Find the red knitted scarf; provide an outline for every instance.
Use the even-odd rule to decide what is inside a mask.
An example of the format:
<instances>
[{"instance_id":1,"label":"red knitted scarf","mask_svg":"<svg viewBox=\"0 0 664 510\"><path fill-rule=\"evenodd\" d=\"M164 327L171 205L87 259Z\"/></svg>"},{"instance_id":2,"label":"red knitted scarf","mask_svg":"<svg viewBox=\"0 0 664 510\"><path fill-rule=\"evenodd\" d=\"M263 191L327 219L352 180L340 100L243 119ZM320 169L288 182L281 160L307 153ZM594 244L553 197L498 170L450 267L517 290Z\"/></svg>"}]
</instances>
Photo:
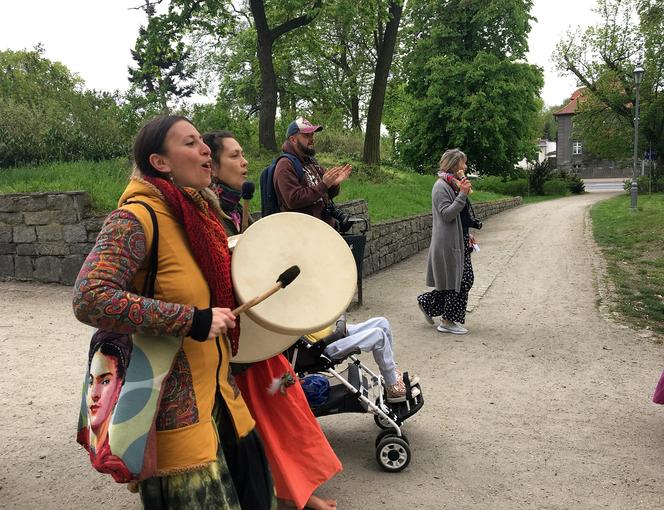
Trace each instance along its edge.
<instances>
[{"instance_id":1,"label":"red knitted scarf","mask_svg":"<svg viewBox=\"0 0 664 510\"><path fill-rule=\"evenodd\" d=\"M179 188L172 183L164 179L145 176L145 180L154 186L162 193L168 206L184 227L194 258L202 271L210 289L212 300L212 306L233 309L237 306L233 290L231 278L231 255L228 247L227 236L223 227L219 220L209 209L207 202L194 191ZM227 335L230 341L233 356L238 352L240 328L239 316L236 320L236 327L228 330Z\"/></svg>"}]
</instances>

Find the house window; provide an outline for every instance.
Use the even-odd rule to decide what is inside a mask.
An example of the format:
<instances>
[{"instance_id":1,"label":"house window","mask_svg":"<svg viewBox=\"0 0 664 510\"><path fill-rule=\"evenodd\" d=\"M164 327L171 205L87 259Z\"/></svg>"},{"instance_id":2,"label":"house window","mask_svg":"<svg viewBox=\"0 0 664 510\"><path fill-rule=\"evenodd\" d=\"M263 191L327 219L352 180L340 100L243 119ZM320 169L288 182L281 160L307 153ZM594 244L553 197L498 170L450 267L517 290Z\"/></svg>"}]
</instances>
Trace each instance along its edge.
<instances>
[{"instance_id":1,"label":"house window","mask_svg":"<svg viewBox=\"0 0 664 510\"><path fill-rule=\"evenodd\" d=\"M577 155L578 155L582 154L582 142L580 141L573 141L573 149L572 154Z\"/></svg>"}]
</instances>

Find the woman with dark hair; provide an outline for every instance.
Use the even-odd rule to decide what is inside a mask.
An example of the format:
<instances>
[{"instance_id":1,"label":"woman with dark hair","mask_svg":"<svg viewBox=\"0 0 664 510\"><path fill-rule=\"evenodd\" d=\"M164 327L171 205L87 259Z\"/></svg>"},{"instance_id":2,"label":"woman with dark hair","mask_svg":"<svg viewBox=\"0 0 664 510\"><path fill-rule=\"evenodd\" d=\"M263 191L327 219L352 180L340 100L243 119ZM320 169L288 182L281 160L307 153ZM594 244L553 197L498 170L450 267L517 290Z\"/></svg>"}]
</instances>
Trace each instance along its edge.
<instances>
[{"instance_id":1,"label":"woman with dark hair","mask_svg":"<svg viewBox=\"0 0 664 510\"><path fill-rule=\"evenodd\" d=\"M144 509L186 508L191 509L223 508L228 509L260 510L272 508L276 503L266 458L252 418L229 371L229 358L237 350L239 335L238 321L230 311L236 307L230 276L230 255L220 218L222 214L214 195L207 189L211 181L212 164L210 150L195 127L183 116L159 116L147 123L137 135L134 146L135 172L119 201L119 208L108 216L93 248L83 265L75 285L74 310L76 317L86 324L116 332L176 336L184 338L163 391L156 422L157 476L140 482L139 489ZM151 217L146 209L133 201L146 202L156 213L159 230L158 265L154 298L142 297L136 289L142 289L149 265L149 248L154 234ZM231 446L225 455L219 446L220 440ZM230 346L219 338L222 334L229 338Z\"/></svg>"},{"instance_id":2,"label":"woman with dark hair","mask_svg":"<svg viewBox=\"0 0 664 510\"><path fill-rule=\"evenodd\" d=\"M332 510L336 508L336 501L321 498L312 493L341 470L341 464L331 448L309 406L303 390L286 358L280 354L270 359L249 365L233 365L236 381L248 406L251 411L263 440L274 480L277 497L288 505L293 505L299 509ZM228 235L240 234L241 213L240 198L242 186L247 176L247 163L241 145L229 131L219 131L204 134L203 139L211 149L213 170L212 189L218 194L222 208L227 218L224 223ZM268 387L276 389L275 381L279 386L278 391L268 391Z\"/></svg>"}]
</instances>

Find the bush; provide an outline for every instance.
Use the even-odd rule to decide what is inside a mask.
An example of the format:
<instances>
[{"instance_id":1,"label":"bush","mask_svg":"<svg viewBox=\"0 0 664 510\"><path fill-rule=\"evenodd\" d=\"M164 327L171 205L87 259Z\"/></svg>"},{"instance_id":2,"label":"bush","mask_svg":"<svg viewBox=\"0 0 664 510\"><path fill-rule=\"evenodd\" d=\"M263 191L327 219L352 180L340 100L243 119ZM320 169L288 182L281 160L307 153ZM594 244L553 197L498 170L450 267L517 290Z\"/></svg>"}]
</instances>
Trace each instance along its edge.
<instances>
[{"instance_id":1,"label":"bush","mask_svg":"<svg viewBox=\"0 0 664 510\"><path fill-rule=\"evenodd\" d=\"M479 191L488 191L499 194L514 196L524 196L528 194L528 180L525 178L514 179L505 181L503 178L496 176L484 176L473 182L473 189Z\"/></svg>"},{"instance_id":2,"label":"bush","mask_svg":"<svg viewBox=\"0 0 664 510\"><path fill-rule=\"evenodd\" d=\"M316 134L316 149L318 152L341 153L360 159L363 153L363 145L364 141L362 132L333 129L324 129Z\"/></svg>"},{"instance_id":3,"label":"bush","mask_svg":"<svg viewBox=\"0 0 664 510\"><path fill-rule=\"evenodd\" d=\"M547 181L543 183L543 195L551 195L555 196L560 195L566 195L570 193L568 181L560 178L556 178Z\"/></svg>"},{"instance_id":4,"label":"bush","mask_svg":"<svg viewBox=\"0 0 664 510\"><path fill-rule=\"evenodd\" d=\"M548 159L541 162L534 163L529 169L530 177L530 189L533 194L540 195L546 194L544 191L544 183L550 179L554 169L551 165Z\"/></svg>"},{"instance_id":5,"label":"bush","mask_svg":"<svg viewBox=\"0 0 664 510\"><path fill-rule=\"evenodd\" d=\"M652 178L652 189L650 182L650 177L646 176L637 176L638 190L639 193L660 192L664 192L664 176L656 176ZM631 190L631 179L624 180L624 188L627 192Z\"/></svg>"},{"instance_id":6,"label":"bush","mask_svg":"<svg viewBox=\"0 0 664 510\"><path fill-rule=\"evenodd\" d=\"M585 187L582 179L577 175L572 175L567 179L570 192L574 194L580 194L585 193Z\"/></svg>"},{"instance_id":7,"label":"bush","mask_svg":"<svg viewBox=\"0 0 664 510\"><path fill-rule=\"evenodd\" d=\"M528 196L528 180L524 178L520 178L518 179L510 180L503 183L503 190L502 194L514 196Z\"/></svg>"},{"instance_id":8,"label":"bush","mask_svg":"<svg viewBox=\"0 0 664 510\"><path fill-rule=\"evenodd\" d=\"M480 191L488 191L496 193L503 194L504 183L502 178L498 176L487 175L473 181L473 189Z\"/></svg>"}]
</instances>

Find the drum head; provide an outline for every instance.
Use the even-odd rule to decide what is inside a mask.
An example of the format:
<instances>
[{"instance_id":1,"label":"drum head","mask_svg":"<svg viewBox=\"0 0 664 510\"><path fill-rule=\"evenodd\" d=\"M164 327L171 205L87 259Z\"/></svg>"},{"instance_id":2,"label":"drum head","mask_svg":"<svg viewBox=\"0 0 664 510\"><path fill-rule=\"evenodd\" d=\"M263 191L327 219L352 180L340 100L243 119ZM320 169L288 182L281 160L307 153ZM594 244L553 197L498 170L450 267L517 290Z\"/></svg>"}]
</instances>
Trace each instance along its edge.
<instances>
[{"instance_id":1,"label":"drum head","mask_svg":"<svg viewBox=\"0 0 664 510\"><path fill-rule=\"evenodd\" d=\"M298 339L299 335L283 335L266 329L257 324L244 313L240 320L240 333L239 348L237 354L230 360L235 363L251 363L268 359L286 350L294 344Z\"/></svg>"},{"instance_id":2,"label":"drum head","mask_svg":"<svg viewBox=\"0 0 664 510\"><path fill-rule=\"evenodd\" d=\"M301 335L321 330L335 321L347 308L355 292L357 281L357 271L353 255L347 243L335 230L323 221L306 214L287 212L267 216L252 224L240 238L235 246L232 259L232 278L237 300L241 304L263 293L275 284L280 274L293 265L298 265L301 271L298 277L288 286L246 312L256 323L269 330L286 335Z\"/></svg>"}]
</instances>

